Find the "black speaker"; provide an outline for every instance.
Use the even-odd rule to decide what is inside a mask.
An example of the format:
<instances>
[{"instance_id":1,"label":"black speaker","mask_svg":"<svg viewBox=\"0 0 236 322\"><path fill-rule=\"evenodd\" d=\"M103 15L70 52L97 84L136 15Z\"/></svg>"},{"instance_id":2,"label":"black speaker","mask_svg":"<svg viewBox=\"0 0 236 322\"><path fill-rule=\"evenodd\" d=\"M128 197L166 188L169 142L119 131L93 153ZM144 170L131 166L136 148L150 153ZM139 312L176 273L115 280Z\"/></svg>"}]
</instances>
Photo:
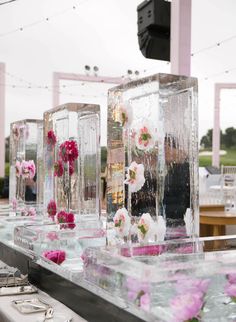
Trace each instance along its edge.
<instances>
[{"instance_id":1,"label":"black speaker","mask_svg":"<svg viewBox=\"0 0 236 322\"><path fill-rule=\"evenodd\" d=\"M170 61L170 33L171 11L171 3L165 0L146 0L140 4L137 9L138 15L138 33L139 47L144 57L149 58L155 59L159 60Z\"/></svg>"}]
</instances>

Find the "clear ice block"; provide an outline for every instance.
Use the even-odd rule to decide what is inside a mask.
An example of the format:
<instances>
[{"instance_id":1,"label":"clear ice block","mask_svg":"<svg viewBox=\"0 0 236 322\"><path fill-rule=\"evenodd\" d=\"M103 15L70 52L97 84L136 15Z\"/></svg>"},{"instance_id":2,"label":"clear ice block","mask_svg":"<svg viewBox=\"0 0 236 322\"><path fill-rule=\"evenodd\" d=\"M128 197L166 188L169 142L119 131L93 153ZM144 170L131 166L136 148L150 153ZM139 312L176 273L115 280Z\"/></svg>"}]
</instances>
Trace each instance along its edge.
<instances>
[{"instance_id":1,"label":"clear ice block","mask_svg":"<svg viewBox=\"0 0 236 322\"><path fill-rule=\"evenodd\" d=\"M42 178L43 174L42 163L42 150L43 130L42 132L43 124L43 120L26 119L12 123L10 127L10 188L9 195L10 203L14 211L22 211L26 205L42 205Z\"/></svg>"},{"instance_id":2,"label":"clear ice block","mask_svg":"<svg viewBox=\"0 0 236 322\"><path fill-rule=\"evenodd\" d=\"M108 101L108 161L107 204L108 220L112 220L117 210L125 207L135 223L144 213L148 213L155 219L159 216L163 216L167 225L166 238L186 237L186 235L198 235L199 225L198 196L198 141L197 132L198 128L197 115L197 79L188 77L163 74L158 74L131 82L116 87L109 90ZM188 214L188 222L186 225L184 218Z\"/></svg>"},{"instance_id":3,"label":"clear ice block","mask_svg":"<svg viewBox=\"0 0 236 322\"><path fill-rule=\"evenodd\" d=\"M98 218L100 211L100 106L91 104L68 103L57 107L44 113L44 168L45 172L44 191L44 208L47 212L47 206L51 200L55 200L58 210L64 210L71 211L76 214L83 215L85 214L94 216ZM74 155L71 168L71 161L65 162L68 160L60 161L63 159L61 153L63 144L69 141L74 141L78 149L78 156ZM58 167L55 173L55 163Z\"/></svg>"},{"instance_id":4,"label":"clear ice block","mask_svg":"<svg viewBox=\"0 0 236 322\"><path fill-rule=\"evenodd\" d=\"M192 321L201 321L206 322L211 321L234 321L236 317L236 304L235 300L236 276L236 251L202 252L202 251L190 254L153 253L145 254L140 251L135 254L130 253L129 257L122 255L123 249L105 247L107 248L90 248L86 249L83 257L84 261L84 276L86 280L108 293L117 298L123 298L132 311L132 307L135 307L142 311L152 314L156 319L149 320L147 314L147 321L177 321L181 322ZM204 238L193 241L196 249L205 242ZM184 242L180 240L174 243L184 249ZM170 245L175 241L168 241L165 245ZM236 236L230 236L233 241ZM192 240L188 239L187 244ZM211 239L217 241L217 239Z\"/></svg>"}]
</instances>

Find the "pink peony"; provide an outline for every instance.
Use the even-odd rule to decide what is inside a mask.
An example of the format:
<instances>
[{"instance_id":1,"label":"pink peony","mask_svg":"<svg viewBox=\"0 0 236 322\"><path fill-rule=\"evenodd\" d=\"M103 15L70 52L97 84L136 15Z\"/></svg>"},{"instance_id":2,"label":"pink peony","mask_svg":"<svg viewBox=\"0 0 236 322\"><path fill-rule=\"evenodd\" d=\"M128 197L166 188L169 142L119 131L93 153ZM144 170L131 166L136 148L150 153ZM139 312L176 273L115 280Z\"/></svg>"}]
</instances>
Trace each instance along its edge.
<instances>
[{"instance_id":1,"label":"pink peony","mask_svg":"<svg viewBox=\"0 0 236 322\"><path fill-rule=\"evenodd\" d=\"M202 297L202 293L196 293L189 293L178 295L174 298L171 300L170 305L173 313L174 319L175 322L181 322L188 321L194 318L197 321L202 308L204 303Z\"/></svg>"},{"instance_id":2,"label":"pink peony","mask_svg":"<svg viewBox=\"0 0 236 322\"><path fill-rule=\"evenodd\" d=\"M210 281L210 279L181 279L177 281L176 285L176 289L177 293L182 294L187 292L189 293L193 293L197 292L198 293L202 293L203 296L207 291L209 287Z\"/></svg>"},{"instance_id":3,"label":"pink peony","mask_svg":"<svg viewBox=\"0 0 236 322\"><path fill-rule=\"evenodd\" d=\"M47 145L54 146L55 146L55 145L57 141L57 139L53 130L49 130L51 131L48 131L47 136Z\"/></svg>"},{"instance_id":4,"label":"pink peony","mask_svg":"<svg viewBox=\"0 0 236 322\"><path fill-rule=\"evenodd\" d=\"M74 161L78 158L79 152L78 154L78 149L76 141L72 140L69 140L64 142L60 145L60 149L59 154L61 158L64 162L68 162L68 161L72 163Z\"/></svg>"},{"instance_id":5,"label":"pink peony","mask_svg":"<svg viewBox=\"0 0 236 322\"><path fill-rule=\"evenodd\" d=\"M150 310L150 298L149 294L146 293L140 297L140 306L143 310L148 311Z\"/></svg>"},{"instance_id":6,"label":"pink peony","mask_svg":"<svg viewBox=\"0 0 236 322\"><path fill-rule=\"evenodd\" d=\"M44 257L50 260L59 265L65 260L66 256L66 255L65 251L59 250L53 250L51 251L45 251L43 254Z\"/></svg>"},{"instance_id":7,"label":"pink peony","mask_svg":"<svg viewBox=\"0 0 236 322\"><path fill-rule=\"evenodd\" d=\"M35 175L36 171L36 168L33 160L25 161L26 160L22 161L21 165L22 173L22 177L25 179L33 179Z\"/></svg>"},{"instance_id":8,"label":"pink peony","mask_svg":"<svg viewBox=\"0 0 236 322\"><path fill-rule=\"evenodd\" d=\"M47 206L47 212L50 218L51 216L54 221L55 214L56 216L57 209L56 202L54 200L50 200L50 201Z\"/></svg>"},{"instance_id":9,"label":"pink peony","mask_svg":"<svg viewBox=\"0 0 236 322\"><path fill-rule=\"evenodd\" d=\"M236 302L236 284L234 284L228 283L225 287L224 291L227 296L231 297L232 301Z\"/></svg>"},{"instance_id":10,"label":"pink peony","mask_svg":"<svg viewBox=\"0 0 236 322\"><path fill-rule=\"evenodd\" d=\"M230 284L236 284L236 273L231 273L227 274L227 279Z\"/></svg>"},{"instance_id":11,"label":"pink peony","mask_svg":"<svg viewBox=\"0 0 236 322\"><path fill-rule=\"evenodd\" d=\"M16 172L16 176L19 177L21 176L22 172L22 166L20 161L16 161L15 168Z\"/></svg>"},{"instance_id":12,"label":"pink peony","mask_svg":"<svg viewBox=\"0 0 236 322\"><path fill-rule=\"evenodd\" d=\"M58 161L54 163L54 176L61 177L63 175L64 171L63 163L62 160L58 160Z\"/></svg>"}]
</instances>

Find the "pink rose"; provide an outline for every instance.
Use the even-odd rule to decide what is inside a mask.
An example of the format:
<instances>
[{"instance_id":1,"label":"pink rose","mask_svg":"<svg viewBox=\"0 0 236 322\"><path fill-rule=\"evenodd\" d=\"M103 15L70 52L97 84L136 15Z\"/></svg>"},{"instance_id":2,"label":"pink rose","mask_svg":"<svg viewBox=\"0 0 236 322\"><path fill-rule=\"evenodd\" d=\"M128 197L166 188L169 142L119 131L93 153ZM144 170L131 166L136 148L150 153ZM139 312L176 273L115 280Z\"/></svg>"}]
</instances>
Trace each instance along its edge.
<instances>
[{"instance_id":1,"label":"pink rose","mask_svg":"<svg viewBox=\"0 0 236 322\"><path fill-rule=\"evenodd\" d=\"M53 221L57 211L56 202L54 200L50 200L50 202L48 204L47 208L47 212L50 218L51 217L52 217Z\"/></svg>"},{"instance_id":2,"label":"pink rose","mask_svg":"<svg viewBox=\"0 0 236 322\"><path fill-rule=\"evenodd\" d=\"M55 145L57 141L57 139L53 130L49 130L51 131L48 131L47 136L47 145L54 146L55 146Z\"/></svg>"},{"instance_id":3,"label":"pink rose","mask_svg":"<svg viewBox=\"0 0 236 322\"><path fill-rule=\"evenodd\" d=\"M16 161L15 168L16 172L16 176L19 177L21 176L22 172L22 166L20 161Z\"/></svg>"},{"instance_id":4,"label":"pink rose","mask_svg":"<svg viewBox=\"0 0 236 322\"><path fill-rule=\"evenodd\" d=\"M59 240L57 233L55 231L51 231L53 232L49 232L47 235L47 238L52 241L57 240Z\"/></svg>"},{"instance_id":5,"label":"pink rose","mask_svg":"<svg viewBox=\"0 0 236 322\"><path fill-rule=\"evenodd\" d=\"M33 179L35 175L36 171L36 168L33 160L27 161L23 160L25 161L22 161L21 165L22 173L22 177L25 179Z\"/></svg>"},{"instance_id":6,"label":"pink rose","mask_svg":"<svg viewBox=\"0 0 236 322\"><path fill-rule=\"evenodd\" d=\"M76 141L72 140L69 140L64 142L60 145L60 149L59 154L61 158L64 162L71 162L75 161L78 157L79 153L78 154L78 149Z\"/></svg>"},{"instance_id":7,"label":"pink rose","mask_svg":"<svg viewBox=\"0 0 236 322\"><path fill-rule=\"evenodd\" d=\"M59 250L53 250L51 251L45 251L43 254L44 257L50 260L59 265L65 260L66 256L66 255L65 251Z\"/></svg>"}]
</instances>

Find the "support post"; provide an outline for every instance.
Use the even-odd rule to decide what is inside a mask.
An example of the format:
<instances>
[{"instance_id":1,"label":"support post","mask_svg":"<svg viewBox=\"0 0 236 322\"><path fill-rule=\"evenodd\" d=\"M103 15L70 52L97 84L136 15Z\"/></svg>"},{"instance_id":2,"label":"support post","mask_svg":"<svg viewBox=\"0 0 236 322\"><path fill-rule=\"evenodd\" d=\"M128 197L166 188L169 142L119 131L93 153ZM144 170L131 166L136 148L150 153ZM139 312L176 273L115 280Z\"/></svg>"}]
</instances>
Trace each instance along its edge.
<instances>
[{"instance_id":1,"label":"support post","mask_svg":"<svg viewBox=\"0 0 236 322\"><path fill-rule=\"evenodd\" d=\"M4 177L5 175L5 63L0 63L0 177Z\"/></svg>"},{"instance_id":2,"label":"support post","mask_svg":"<svg viewBox=\"0 0 236 322\"><path fill-rule=\"evenodd\" d=\"M191 74L191 8L192 0L172 0L171 5L171 74L190 76Z\"/></svg>"},{"instance_id":3,"label":"support post","mask_svg":"<svg viewBox=\"0 0 236 322\"><path fill-rule=\"evenodd\" d=\"M213 148L212 165L218 168L219 168L220 162L220 96L221 88L220 84L215 84L215 89L214 108L214 120L213 139Z\"/></svg>"}]
</instances>

